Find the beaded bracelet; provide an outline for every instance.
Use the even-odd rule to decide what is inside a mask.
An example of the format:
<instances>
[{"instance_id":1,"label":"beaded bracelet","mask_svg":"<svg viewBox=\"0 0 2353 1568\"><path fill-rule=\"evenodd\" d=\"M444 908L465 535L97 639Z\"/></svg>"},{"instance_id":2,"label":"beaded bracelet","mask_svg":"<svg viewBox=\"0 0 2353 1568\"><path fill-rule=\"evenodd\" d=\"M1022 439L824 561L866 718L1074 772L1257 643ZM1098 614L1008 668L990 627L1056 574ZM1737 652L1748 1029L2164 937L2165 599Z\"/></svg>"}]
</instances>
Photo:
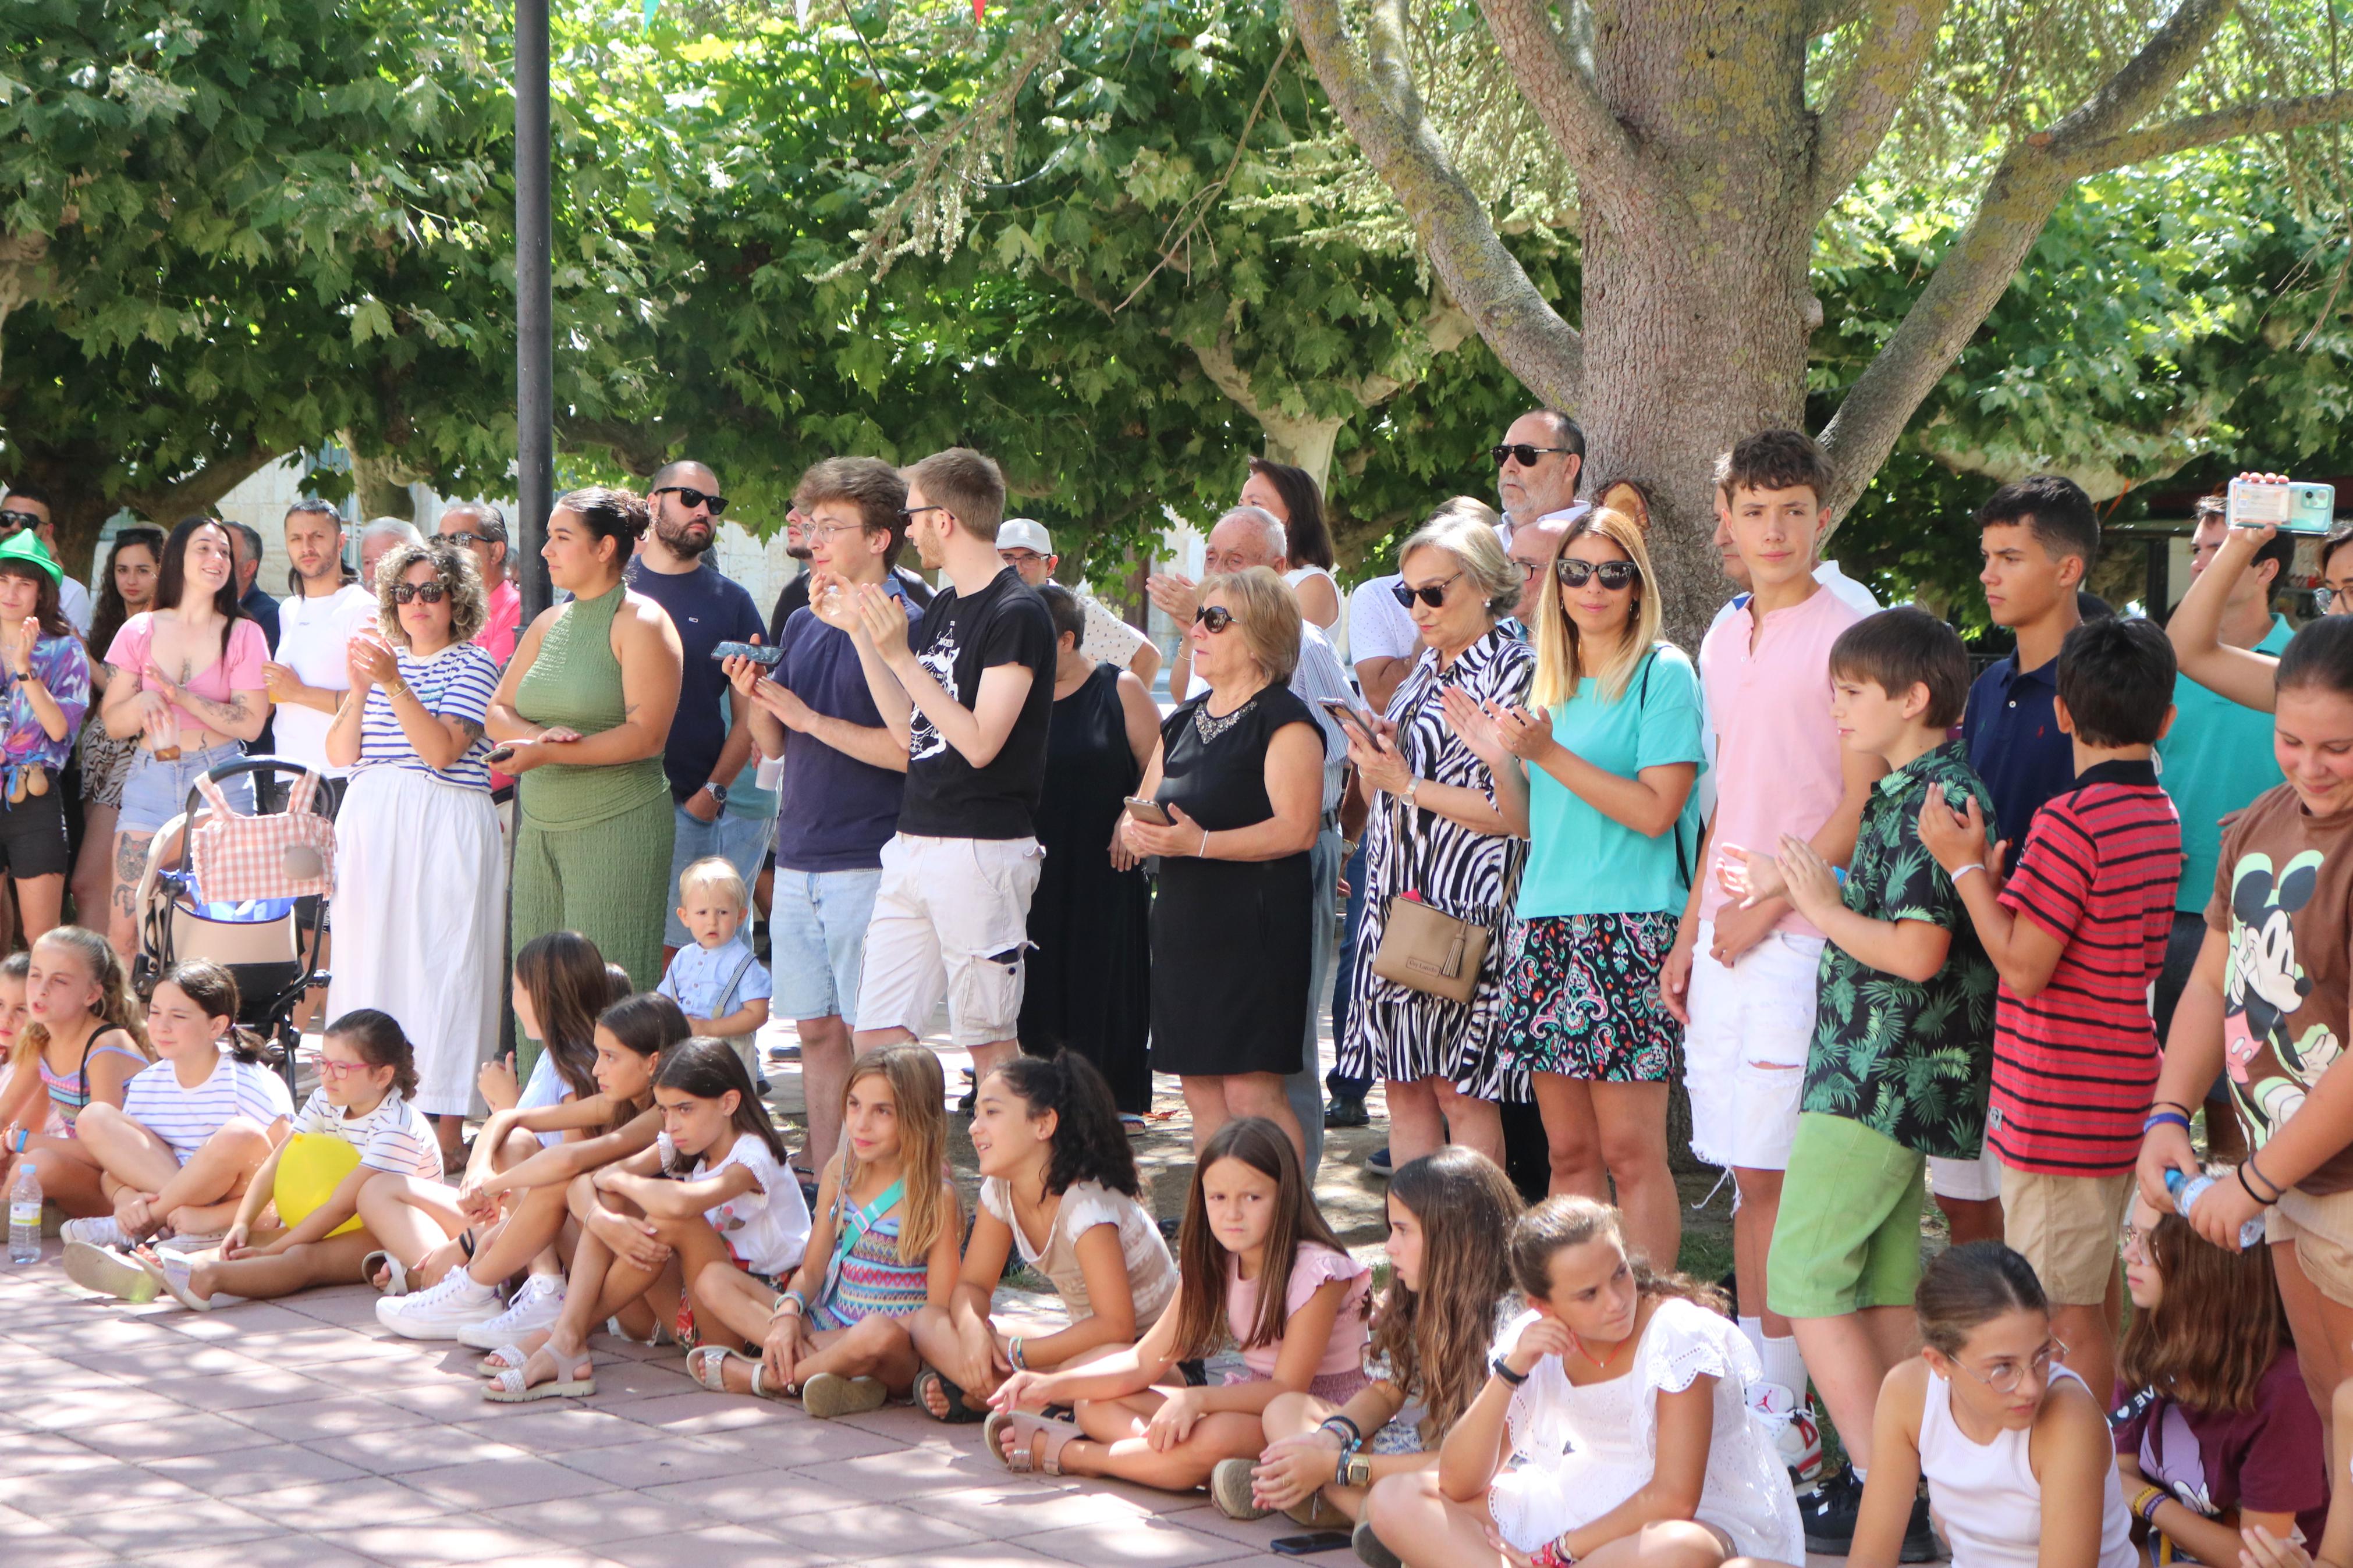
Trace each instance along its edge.
<instances>
[{"instance_id":1,"label":"beaded bracelet","mask_svg":"<svg viewBox=\"0 0 2353 1568\"><path fill-rule=\"evenodd\" d=\"M1012 1336L1008 1342L1008 1361L1017 1371L1028 1371L1023 1336Z\"/></svg>"},{"instance_id":2,"label":"beaded bracelet","mask_svg":"<svg viewBox=\"0 0 2353 1568\"><path fill-rule=\"evenodd\" d=\"M1364 1440L1362 1429L1352 1418L1342 1413L1335 1413L1319 1423L1318 1431L1332 1431L1343 1440L1343 1453L1352 1453L1362 1447Z\"/></svg>"},{"instance_id":3,"label":"beaded bracelet","mask_svg":"<svg viewBox=\"0 0 2353 1568\"><path fill-rule=\"evenodd\" d=\"M1577 1559L1562 1545L1558 1538L1545 1543L1530 1555L1531 1568L1570 1568Z\"/></svg>"}]
</instances>

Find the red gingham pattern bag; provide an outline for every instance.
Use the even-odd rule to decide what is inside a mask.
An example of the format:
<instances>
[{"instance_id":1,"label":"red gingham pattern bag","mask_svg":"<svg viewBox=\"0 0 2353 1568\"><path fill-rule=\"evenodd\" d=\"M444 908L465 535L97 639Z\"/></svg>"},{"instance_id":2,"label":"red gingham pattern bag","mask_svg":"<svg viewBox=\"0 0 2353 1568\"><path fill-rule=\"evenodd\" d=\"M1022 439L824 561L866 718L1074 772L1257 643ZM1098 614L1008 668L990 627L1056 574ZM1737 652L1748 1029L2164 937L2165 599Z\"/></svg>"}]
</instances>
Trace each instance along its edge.
<instances>
[{"instance_id":1,"label":"red gingham pattern bag","mask_svg":"<svg viewBox=\"0 0 2353 1568\"><path fill-rule=\"evenodd\" d=\"M195 785L210 807L210 817L191 834L192 855L199 893L207 901L235 902L332 895L335 836L332 821L311 810L317 776L305 770L291 787L286 812L251 816L237 813L208 774L198 775Z\"/></svg>"}]
</instances>

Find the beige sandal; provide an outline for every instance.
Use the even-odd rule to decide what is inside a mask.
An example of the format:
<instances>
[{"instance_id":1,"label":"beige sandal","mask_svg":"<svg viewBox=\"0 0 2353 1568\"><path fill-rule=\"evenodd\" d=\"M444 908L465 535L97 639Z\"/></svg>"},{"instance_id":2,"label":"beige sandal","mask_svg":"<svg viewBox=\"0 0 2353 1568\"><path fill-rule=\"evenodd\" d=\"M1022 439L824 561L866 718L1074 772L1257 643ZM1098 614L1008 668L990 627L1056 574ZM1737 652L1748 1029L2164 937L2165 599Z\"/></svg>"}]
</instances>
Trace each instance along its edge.
<instances>
[{"instance_id":1,"label":"beige sandal","mask_svg":"<svg viewBox=\"0 0 2353 1568\"><path fill-rule=\"evenodd\" d=\"M689 1351L685 1359L690 1372L697 1383L711 1392L724 1394L736 1393L725 1385L724 1369L731 1361L742 1361L750 1365L750 1394L761 1397L781 1397L784 1391L765 1387L766 1367L765 1360L745 1355L729 1347L703 1345Z\"/></svg>"},{"instance_id":2,"label":"beige sandal","mask_svg":"<svg viewBox=\"0 0 2353 1568\"><path fill-rule=\"evenodd\" d=\"M549 1398L586 1396L594 1394L593 1359L586 1354L559 1363L547 1346L532 1355L532 1362L545 1355L554 1375L536 1384L530 1381L531 1362L499 1373L484 1388L484 1397L491 1402L506 1403L528 1402Z\"/></svg>"},{"instance_id":3,"label":"beige sandal","mask_svg":"<svg viewBox=\"0 0 2353 1568\"><path fill-rule=\"evenodd\" d=\"M999 1411L992 1413L983 1424L984 1440L992 1454L1011 1471L1019 1475L1037 1469L1049 1476L1060 1476L1060 1456L1070 1441L1085 1436L1075 1424L1023 1411ZM1049 1438L1042 1455L1034 1454L1034 1439L1042 1433ZM1018 1445L1008 1452L1001 1436L1010 1427Z\"/></svg>"}]
</instances>

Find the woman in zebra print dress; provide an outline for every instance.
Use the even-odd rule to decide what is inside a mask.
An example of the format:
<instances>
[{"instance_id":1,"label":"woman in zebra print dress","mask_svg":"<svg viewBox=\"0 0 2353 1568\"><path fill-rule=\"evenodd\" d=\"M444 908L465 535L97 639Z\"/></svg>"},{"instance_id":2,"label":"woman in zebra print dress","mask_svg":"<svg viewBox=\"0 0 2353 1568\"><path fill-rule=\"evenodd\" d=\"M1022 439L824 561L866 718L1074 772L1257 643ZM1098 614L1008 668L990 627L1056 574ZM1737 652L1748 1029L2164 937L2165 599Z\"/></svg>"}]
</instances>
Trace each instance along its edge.
<instances>
[{"instance_id":1,"label":"woman in zebra print dress","mask_svg":"<svg viewBox=\"0 0 2353 1568\"><path fill-rule=\"evenodd\" d=\"M1453 1140L1502 1163L1504 1151L1498 1102L1528 1099L1529 1076L1499 1061L1504 935L1526 850L1496 808L1493 771L1445 720L1442 695L1451 688L1481 704L1524 702L1535 671L1532 651L1496 625L1516 604L1522 579L1489 526L1470 518L1440 518L1416 531L1401 549L1399 593L1419 628L1423 645L1418 660L1389 702L1378 754L1354 741L1350 751L1371 802L1364 848L1367 883L1361 937L1356 952L1355 1002L1339 1057L1343 1074L1385 1079L1394 1162L1403 1164ZM1409 891L1439 910L1488 929L1491 940L1477 987L1467 1005L1400 985L1373 973L1391 900Z\"/></svg>"}]
</instances>

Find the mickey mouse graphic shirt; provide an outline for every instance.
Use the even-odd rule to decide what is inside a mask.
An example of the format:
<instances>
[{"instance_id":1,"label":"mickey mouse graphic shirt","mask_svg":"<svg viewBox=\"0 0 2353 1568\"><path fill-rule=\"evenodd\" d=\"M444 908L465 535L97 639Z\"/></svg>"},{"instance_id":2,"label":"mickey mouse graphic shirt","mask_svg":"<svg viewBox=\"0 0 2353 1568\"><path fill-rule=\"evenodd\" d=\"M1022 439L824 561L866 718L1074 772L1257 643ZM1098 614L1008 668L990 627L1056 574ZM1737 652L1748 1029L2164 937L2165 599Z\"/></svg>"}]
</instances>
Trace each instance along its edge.
<instances>
[{"instance_id":1,"label":"mickey mouse graphic shirt","mask_svg":"<svg viewBox=\"0 0 2353 1568\"><path fill-rule=\"evenodd\" d=\"M2353 958L2348 934L2353 924L2353 811L2322 818L2306 814L2291 784L2270 789L2226 822L2214 892L2205 912L2207 926L2228 938L2223 1028L2227 1084L2251 1147L2258 1152L2303 1103L2309 1089L2343 1052ZM2348 1144L2296 1184L2307 1194L2324 1195L2353 1189L2353 1146Z\"/></svg>"}]
</instances>

